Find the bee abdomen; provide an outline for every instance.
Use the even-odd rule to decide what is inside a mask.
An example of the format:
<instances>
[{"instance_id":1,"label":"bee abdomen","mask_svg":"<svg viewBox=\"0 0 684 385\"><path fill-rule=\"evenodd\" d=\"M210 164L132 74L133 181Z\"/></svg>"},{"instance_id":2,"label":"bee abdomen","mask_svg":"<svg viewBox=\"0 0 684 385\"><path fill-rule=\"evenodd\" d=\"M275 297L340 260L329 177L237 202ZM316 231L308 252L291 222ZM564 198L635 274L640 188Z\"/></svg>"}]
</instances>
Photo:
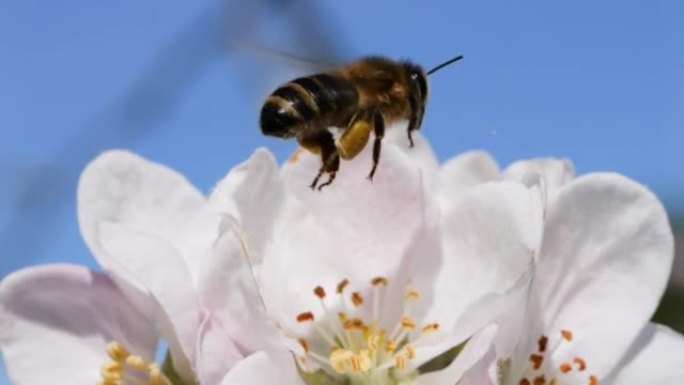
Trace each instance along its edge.
<instances>
[{"instance_id":1,"label":"bee abdomen","mask_svg":"<svg viewBox=\"0 0 684 385\"><path fill-rule=\"evenodd\" d=\"M327 74L319 74L314 76L299 78L292 81L277 89L272 95L268 97L261 110L260 124L263 133L267 135L288 138L295 136L300 128L305 125L319 126L333 125L337 124L345 119L348 112L354 109L358 101L358 93L354 87L343 78Z\"/></svg>"}]
</instances>

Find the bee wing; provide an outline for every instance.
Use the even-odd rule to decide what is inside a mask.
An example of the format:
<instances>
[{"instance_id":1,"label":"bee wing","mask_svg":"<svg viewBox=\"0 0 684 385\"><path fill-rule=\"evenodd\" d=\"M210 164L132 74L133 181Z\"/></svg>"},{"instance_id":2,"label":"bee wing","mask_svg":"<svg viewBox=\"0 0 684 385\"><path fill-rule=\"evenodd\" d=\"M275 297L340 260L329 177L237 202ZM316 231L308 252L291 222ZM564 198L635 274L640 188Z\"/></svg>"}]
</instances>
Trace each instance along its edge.
<instances>
[{"instance_id":1,"label":"bee wing","mask_svg":"<svg viewBox=\"0 0 684 385\"><path fill-rule=\"evenodd\" d=\"M335 63L331 61L314 59L306 57L293 53L279 50L256 43L239 40L233 40L228 43L228 49L231 50L246 52L260 56L264 58L269 58L279 62L286 63L292 66L310 73L319 72L328 72L340 66L340 63Z\"/></svg>"}]
</instances>

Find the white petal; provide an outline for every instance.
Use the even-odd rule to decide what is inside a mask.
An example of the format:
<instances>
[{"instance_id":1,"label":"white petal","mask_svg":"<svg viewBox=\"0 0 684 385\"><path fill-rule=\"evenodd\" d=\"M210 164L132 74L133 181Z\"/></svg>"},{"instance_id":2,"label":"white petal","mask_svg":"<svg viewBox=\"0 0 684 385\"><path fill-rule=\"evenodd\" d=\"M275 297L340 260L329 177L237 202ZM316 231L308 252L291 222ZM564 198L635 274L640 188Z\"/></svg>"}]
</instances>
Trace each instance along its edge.
<instances>
[{"instance_id":1,"label":"white petal","mask_svg":"<svg viewBox=\"0 0 684 385\"><path fill-rule=\"evenodd\" d=\"M55 384L74 385L89 385L97 382L102 365L109 361L106 351L106 343L115 340L121 342L133 353L148 359L153 359L157 341L153 324L131 304L106 275L73 265L47 265L22 270L5 277L0 285L0 341L9 375L15 385Z\"/></svg>"},{"instance_id":2,"label":"white petal","mask_svg":"<svg viewBox=\"0 0 684 385\"><path fill-rule=\"evenodd\" d=\"M252 259L244 241L238 237L236 224L226 218L225 230L206 259L206 266L200 280L200 289L199 293L201 305L211 312L211 316L217 320L230 338L234 340L241 350L247 352L252 352L269 348L282 342L282 335L275 327L274 323L267 317L264 307L264 303L251 268Z\"/></svg>"},{"instance_id":3,"label":"white petal","mask_svg":"<svg viewBox=\"0 0 684 385\"><path fill-rule=\"evenodd\" d=\"M200 312L198 306L196 293L192 284L192 277L180 254L164 240L154 235L132 230L116 223L101 223L98 242L112 265L117 264L117 270L126 272L147 289L158 305L156 316L160 323L161 333L167 340L176 371L188 381L194 376L190 365L194 359L200 323Z\"/></svg>"},{"instance_id":4,"label":"white petal","mask_svg":"<svg viewBox=\"0 0 684 385\"><path fill-rule=\"evenodd\" d=\"M586 360L590 370L601 377L610 371L652 315L665 288L673 257L673 239L665 211L656 197L644 187L622 176L611 174L591 174L577 179L564 186L550 202L544 241L532 293L532 309L537 311L535 318L545 326L546 333L557 333L561 329L569 329L576 335L571 344L572 350Z\"/></svg>"},{"instance_id":5,"label":"white petal","mask_svg":"<svg viewBox=\"0 0 684 385\"><path fill-rule=\"evenodd\" d=\"M540 195L538 189L529 189L520 184L512 182L491 182L473 188L459 198L453 209L443 217L442 231L444 250L444 264L437 279L435 317L445 324L446 328L456 327L456 321L463 313L465 309L476 301L488 295L505 293L515 286L528 272L534 257L540 248L542 229L542 211Z\"/></svg>"},{"instance_id":6,"label":"white petal","mask_svg":"<svg viewBox=\"0 0 684 385\"><path fill-rule=\"evenodd\" d=\"M222 380L221 385L260 385L267 384L290 385L305 385L299 375L292 356L288 353L282 352L273 352L269 353L262 351L253 354L242 361L233 368Z\"/></svg>"},{"instance_id":7,"label":"white petal","mask_svg":"<svg viewBox=\"0 0 684 385\"><path fill-rule=\"evenodd\" d=\"M247 161L233 168L223 180L219 182L209 198L213 208L220 213L235 217L240 225L241 232L249 248L253 263L260 263L263 255L266 242L272 238L274 221L278 219L280 210L284 199L284 188L280 179L278 166L272 154L264 149L257 149Z\"/></svg>"},{"instance_id":8,"label":"white petal","mask_svg":"<svg viewBox=\"0 0 684 385\"><path fill-rule=\"evenodd\" d=\"M311 291L318 285L329 285L325 289L334 293L334 285L345 278L351 279L352 285L367 286L371 279L378 276L392 277L401 265L402 259L416 237L427 224L435 222L437 214L436 208L425 188L422 173L403 152L389 144L383 147L382 160L375 178L372 182L365 179L371 163L363 156L343 163L338 181L320 191L311 191L308 185L318 169L319 159L307 153L299 154L297 162L287 164L283 170L283 179L300 200L299 206L289 205L281 227L276 229L274 241L264 261L261 279L267 304L277 308L277 313L292 321L299 312L321 308Z\"/></svg>"},{"instance_id":9,"label":"white petal","mask_svg":"<svg viewBox=\"0 0 684 385\"><path fill-rule=\"evenodd\" d=\"M651 323L646 326L630 349L627 355L611 376L601 383L619 385L638 385L643 384L676 385L681 384L684 377L684 336L665 326Z\"/></svg>"},{"instance_id":10,"label":"white petal","mask_svg":"<svg viewBox=\"0 0 684 385\"><path fill-rule=\"evenodd\" d=\"M503 173L505 179L518 181L529 186L529 181L541 177L545 182L545 186L547 189L547 195L551 195L564 185L573 179L575 174L573 165L568 159L547 158L532 159L515 162L508 166Z\"/></svg>"},{"instance_id":11,"label":"white petal","mask_svg":"<svg viewBox=\"0 0 684 385\"><path fill-rule=\"evenodd\" d=\"M132 153L117 150L104 153L89 164L84 171L79 182L78 197L78 212L80 227L87 244L104 267L111 269L97 241L96 234L98 224L103 221L118 223L131 229L146 232L167 240L180 252L194 277L196 276L195 261L213 241L217 235L218 225L218 218L213 218L206 207L204 197L180 174L164 166L146 160Z\"/></svg>"},{"instance_id":12,"label":"white petal","mask_svg":"<svg viewBox=\"0 0 684 385\"><path fill-rule=\"evenodd\" d=\"M419 376L416 381L416 385L451 385L457 383L470 368L475 369L468 375L471 377L478 377L475 371L480 370L484 371L483 376L487 376L488 367L485 364L478 368L472 368L491 350L496 331L496 326L490 326L477 333L468 341L463 349L450 365L444 369Z\"/></svg>"},{"instance_id":13,"label":"white petal","mask_svg":"<svg viewBox=\"0 0 684 385\"><path fill-rule=\"evenodd\" d=\"M477 185L500 179L500 172L498 164L488 153L480 151L470 151L462 154L449 160L443 164L439 172L441 187L440 192L446 202L452 201L460 194Z\"/></svg>"}]
</instances>

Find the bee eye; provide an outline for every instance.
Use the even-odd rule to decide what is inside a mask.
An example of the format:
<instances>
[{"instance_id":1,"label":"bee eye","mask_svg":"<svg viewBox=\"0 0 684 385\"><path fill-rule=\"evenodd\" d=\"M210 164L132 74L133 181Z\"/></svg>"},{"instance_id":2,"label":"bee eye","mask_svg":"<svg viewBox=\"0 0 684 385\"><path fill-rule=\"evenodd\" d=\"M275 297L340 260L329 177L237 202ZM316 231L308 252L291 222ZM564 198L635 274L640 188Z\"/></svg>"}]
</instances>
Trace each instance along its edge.
<instances>
[{"instance_id":1,"label":"bee eye","mask_svg":"<svg viewBox=\"0 0 684 385\"><path fill-rule=\"evenodd\" d=\"M412 72L410 76L413 81L418 80L419 76L420 75L416 72Z\"/></svg>"}]
</instances>

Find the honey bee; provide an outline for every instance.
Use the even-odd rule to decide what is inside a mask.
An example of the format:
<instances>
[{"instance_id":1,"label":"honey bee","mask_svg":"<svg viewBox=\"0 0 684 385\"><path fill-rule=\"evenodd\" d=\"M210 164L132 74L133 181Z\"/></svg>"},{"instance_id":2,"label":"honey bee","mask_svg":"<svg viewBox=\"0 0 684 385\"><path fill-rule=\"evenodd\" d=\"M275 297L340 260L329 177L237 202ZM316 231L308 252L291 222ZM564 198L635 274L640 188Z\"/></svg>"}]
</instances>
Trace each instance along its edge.
<instances>
[{"instance_id":1,"label":"honey bee","mask_svg":"<svg viewBox=\"0 0 684 385\"><path fill-rule=\"evenodd\" d=\"M340 159L352 159L362 151L370 140L371 130L374 134L372 157L372 167L367 178L372 180L378 165L386 125L405 119L409 121L407 131L409 143L413 146L412 132L420 128L424 114L428 93L427 76L446 66L463 58L461 54L425 72L420 66L408 61L396 61L382 57L368 57L352 62L332 71L295 79L277 88L264 102L260 116L260 125L263 134L287 139L295 137L302 147L320 156L322 164L310 187L315 190L322 175L327 172L328 180L318 186L319 190L333 182L340 165ZM328 127L342 128L341 136L336 139Z\"/></svg>"}]
</instances>

